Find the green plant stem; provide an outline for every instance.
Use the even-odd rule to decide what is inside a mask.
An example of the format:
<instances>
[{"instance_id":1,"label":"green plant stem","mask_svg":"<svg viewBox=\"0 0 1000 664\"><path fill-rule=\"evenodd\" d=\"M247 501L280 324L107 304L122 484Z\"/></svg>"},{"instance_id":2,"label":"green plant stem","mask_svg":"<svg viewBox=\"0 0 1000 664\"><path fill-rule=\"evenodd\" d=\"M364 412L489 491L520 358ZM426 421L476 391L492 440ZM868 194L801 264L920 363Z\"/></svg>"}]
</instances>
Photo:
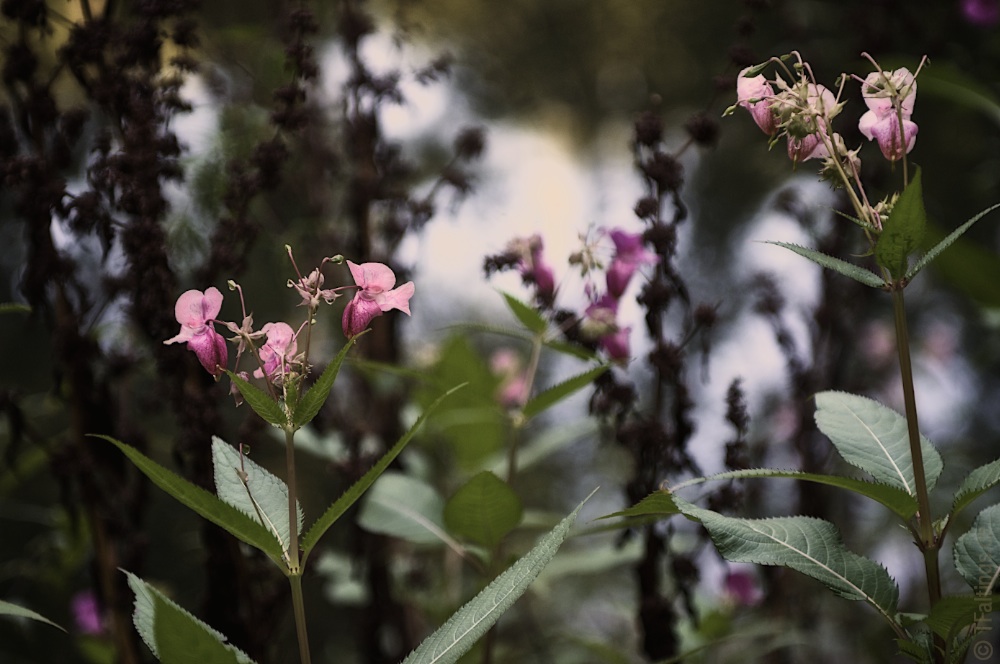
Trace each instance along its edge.
<instances>
[{"instance_id":1,"label":"green plant stem","mask_svg":"<svg viewBox=\"0 0 1000 664\"><path fill-rule=\"evenodd\" d=\"M299 562L300 558L298 536L297 492L296 473L294 454L294 428L290 425L285 428L286 448L286 465L289 508L289 549L288 554L289 572L288 576L292 594L293 610L301 664L312 664L308 641L307 630L301 583L302 573Z\"/></svg>"},{"instance_id":2,"label":"green plant stem","mask_svg":"<svg viewBox=\"0 0 1000 664\"><path fill-rule=\"evenodd\" d=\"M311 664L311 657L309 648L301 581L302 577L301 572L289 575L297 639L299 644L300 664Z\"/></svg>"},{"instance_id":3,"label":"green plant stem","mask_svg":"<svg viewBox=\"0 0 1000 664\"><path fill-rule=\"evenodd\" d=\"M939 542L934 532L933 517L931 513L919 431L907 326L902 285L896 285L892 291L897 343L905 410L905 417L907 424L919 511L917 516L920 539L919 545L924 557L930 603L932 607L941 599L941 590L938 561Z\"/></svg>"}]
</instances>

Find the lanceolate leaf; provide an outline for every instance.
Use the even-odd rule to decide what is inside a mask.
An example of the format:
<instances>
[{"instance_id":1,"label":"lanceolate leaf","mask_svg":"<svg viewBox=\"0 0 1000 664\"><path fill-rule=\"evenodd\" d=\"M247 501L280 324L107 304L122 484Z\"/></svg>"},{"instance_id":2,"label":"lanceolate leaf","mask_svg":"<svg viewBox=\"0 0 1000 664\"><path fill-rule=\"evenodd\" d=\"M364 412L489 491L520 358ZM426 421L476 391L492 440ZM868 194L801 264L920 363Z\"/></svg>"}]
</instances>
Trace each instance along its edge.
<instances>
[{"instance_id":1,"label":"lanceolate leaf","mask_svg":"<svg viewBox=\"0 0 1000 664\"><path fill-rule=\"evenodd\" d=\"M18 618L26 618L47 624L66 632L63 627L39 614L31 610L0 599L0 616L12 616Z\"/></svg>"},{"instance_id":2,"label":"lanceolate leaf","mask_svg":"<svg viewBox=\"0 0 1000 664\"><path fill-rule=\"evenodd\" d=\"M419 479L397 472L390 471L383 474L364 496L357 519L358 525L366 530L420 544L454 544L445 529L443 521L444 500L434 487Z\"/></svg>"},{"instance_id":3,"label":"lanceolate leaf","mask_svg":"<svg viewBox=\"0 0 1000 664\"><path fill-rule=\"evenodd\" d=\"M992 462L976 468L969 473L956 492L950 516L951 521L963 509L981 495L990 489L1000 484L1000 458Z\"/></svg>"},{"instance_id":4,"label":"lanceolate leaf","mask_svg":"<svg viewBox=\"0 0 1000 664\"><path fill-rule=\"evenodd\" d=\"M956 540L953 553L956 568L977 595L990 597L1000 584L1000 505L993 505L983 510L976 518L971 529Z\"/></svg>"},{"instance_id":5,"label":"lanceolate leaf","mask_svg":"<svg viewBox=\"0 0 1000 664\"><path fill-rule=\"evenodd\" d=\"M606 519L620 517L627 520L631 520L649 517L659 517L666 518L680 513L672 493L665 491L656 491L642 499L639 503L623 510L600 517L600 519ZM631 524L626 521L622 525L627 526Z\"/></svg>"},{"instance_id":6,"label":"lanceolate leaf","mask_svg":"<svg viewBox=\"0 0 1000 664\"><path fill-rule=\"evenodd\" d=\"M819 519L801 516L760 519L743 519L724 516L695 506L675 496L679 509L688 517L701 522L709 532L719 552L730 561L789 567L822 582L836 594L847 599L866 601L894 625L899 589L886 570L876 562L848 551L843 545L839 533L833 524Z\"/></svg>"},{"instance_id":7,"label":"lanceolate leaf","mask_svg":"<svg viewBox=\"0 0 1000 664\"><path fill-rule=\"evenodd\" d=\"M901 415L868 398L841 392L827 391L816 395L817 409L815 417L819 429L830 438L840 454L847 462L871 474L877 481L887 483L902 489L912 496L916 495L915 482L906 421ZM925 437L921 436L921 447L928 491L932 489L944 467L939 453Z\"/></svg>"},{"instance_id":8,"label":"lanceolate leaf","mask_svg":"<svg viewBox=\"0 0 1000 664\"><path fill-rule=\"evenodd\" d=\"M678 490L686 486L702 482L741 479L766 478L787 478L833 486L849 490L880 503L898 515L905 521L911 518L918 510L917 500L904 490L892 485L853 478L831 475L808 473L792 470L770 469L765 468L724 472L704 478L687 481L673 489Z\"/></svg>"},{"instance_id":9,"label":"lanceolate leaf","mask_svg":"<svg viewBox=\"0 0 1000 664\"><path fill-rule=\"evenodd\" d=\"M337 355L328 365L319 378L302 396L295 407L294 416L294 424L296 429L300 428L312 420L325 402L332 388L341 366L349 351L361 335L360 334L353 337L346 342Z\"/></svg>"},{"instance_id":10,"label":"lanceolate leaf","mask_svg":"<svg viewBox=\"0 0 1000 664\"><path fill-rule=\"evenodd\" d=\"M453 664L471 647L527 589L530 584L550 561L568 534L583 504L578 507L538 542L536 546L458 611L404 660L403 664Z\"/></svg>"},{"instance_id":11,"label":"lanceolate leaf","mask_svg":"<svg viewBox=\"0 0 1000 664\"><path fill-rule=\"evenodd\" d=\"M285 570L281 546L272 533L256 521L202 488L193 484L158 464L130 446L108 436L94 435L115 445L155 484L179 501L203 517L226 530L236 537L266 553L277 564Z\"/></svg>"},{"instance_id":12,"label":"lanceolate leaf","mask_svg":"<svg viewBox=\"0 0 1000 664\"><path fill-rule=\"evenodd\" d=\"M212 451L216 491L220 499L236 508L265 527L280 543L283 551L288 551L290 542L289 525L288 489L285 482L245 456L241 456L237 450L220 438L213 436ZM298 507L298 528L300 533L302 522L302 510Z\"/></svg>"},{"instance_id":13,"label":"lanceolate leaf","mask_svg":"<svg viewBox=\"0 0 1000 664\"><path fill-rule=\"evenodd\" d=\"M894 279L898 279L907 275L908 257L921 246L926 229L926 214L923 202L921 179L921 170L917 168L913 178L900 195L884 225L883 230L876 243L875 253L878 264L888 270Z\"/></svg>"},{"instance_id":14,"label":"lanceolate leaf","mask_svg":"<svg viewBox=\"0 0 1000 664\"><path fill-rule=\"evenodd\" d=\"M523 410L523 416L529 419L541 413L567 397L591 384L594 380L608 369L607 365L602 365L590 369L582 373L572 377L538 394L527 403Z\"/></svg>"},{"instance_id":15,"label":"lanceolate leaf","mask_svg":"<svg viewBox=\"0 0 1000 664\"><path fill-rule=\"evenodd\" d=\"M443 400L465 385L459 385L449 390L431 404L411 427L389 451L367 472L338 499L326 511L310 528L302 540L302 566L304 567L306 558L322 536L333 524L341 516L352 506L407 445L429 416Z\"/></svg>"},{"instance_id":16,"label":"lanceolate leaf","mask_svg":"<svg viewBox=\"0 0 1000 664\"><path fill-rule=\"evenodd\" d=\"M952 232L934 246L925 254L910 268L906 274L906 279L910 280L921 270L958 239L973 225L983 217L994 210L1000 208L1000 203L987 208L967 221Z\"/></svg>"},{"instance_id":17,"label":"lanceolate leaf","mask_svg":"<svg viewBox=\"0 0 1000 664\"><path fill-rule=\"evenodd\" d=\"M887 285L884 279L867 269L828 255L821 252L790 243L771 241L767 241L767 243L783 247L792 251L816 263L821 266L835 271L865 285L876 288L882 288Z\"/></svg>"},{"instance_id":18,"label":"lanceolate leaf","mask_svg":"<svg viewBox=\"0 0 1000 664\"><path fill-rule=\"evenodd\" d=\"M533 308L506 292L501 292L509 308L515 316L527 329L536 334L541 334L547 329L548 324L544 318Z\"/></svg>"},{"instance_id":19,"label":"lanceolate leaf","mask_svg":"<svg viewBox=\"0 0 1000 664\"><path fill-rule=\"evenodd\" d=\"M253 664L253 660L233 645L226 643L226 637L195 617L138 577L126 571L129 585L135 594L134 624L141 637L156 657L164 664L188 664L195 662L202 664Z\"/></svg>"},{"instance_id":20,"label":"lanceolate leaf","mask_svg":"<svg viewBox=\"0 0 1000 664\"><path fill-rule=\"evenodd\" d=\"M506 483L489 471L481 471L455 492L445 505L444 518L449 531L466 539L491 549L497 545L503 537L520 523L523 512L523 506L517 493Z\"/></svg>"},{"instance_id":21,"label":"lanceolate leaf","mask_svg":"<svg viewBox=\"0 0 1000 664\"><path fill-rule=\"evenodd\" d=\"M245 400L260 417L271 424L278 427L284 427L287 422L286 414L280 405L266 392L232 372L227 370L227 374L236 386Z\"/></svg>"}]
</instances>

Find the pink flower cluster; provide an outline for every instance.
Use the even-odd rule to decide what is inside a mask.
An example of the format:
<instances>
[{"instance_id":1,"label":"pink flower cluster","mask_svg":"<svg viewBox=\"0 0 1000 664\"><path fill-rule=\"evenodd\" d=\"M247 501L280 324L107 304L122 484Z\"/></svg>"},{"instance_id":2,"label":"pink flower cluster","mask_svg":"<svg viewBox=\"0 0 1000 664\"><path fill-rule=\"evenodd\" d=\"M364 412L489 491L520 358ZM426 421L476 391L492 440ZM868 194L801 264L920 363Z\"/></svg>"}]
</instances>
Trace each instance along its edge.
<instances>
[{"instance_id":1,"label":"pink flower cluster","mask_svg":"<svg viewBox=\"0 0 1000 664\"><path fill-rule=\"evenodd\" d=\"M354 296L345 308L342 323L344 335L350 338L363 332L375 317L395 308L409 315L409 301L414 293L415 286L411 281L395 289L395 275L389 267L380 263L355 263L347 261L355 285L324 290L324 278L320 266L306 277L299 276L298 281L289 281L289 286L296 290L309 310L307 321L297 331L285 322L268 323L255 332L252 319L243 305L243 324L218 320L224 296L216 287L210 287L204 291L188 290L179 297L175 306L175 317L180 326L179 334L163 342L167 344L186 342L188 349L194 352L202 366L218 380L228 364L228 349L225 340L215 327L221 324L236 335L232 340L238 343L237 363L245 348L252 348L258 363L254 376L279 385L293 370L303 369L305 358L299 355L298 342L299 332L313 322L313 316L321 301L332 303L347 289L356 289ZM231 281L231 288L239 291L242 304L242 289ZM342 262L341 257L326 259L322 262Z\"/></svg>"},{"instance_id":2,"label":"pink flower cluster","mask_svg":"<svg viewBox=\"0 0 1000 664\"><path fill-rule=\"evenodd\" d=\"M848 150L841 136L832 131L832 121L844 105L830 90L814 81L809 66L799 59L795 75L788 72L791 83L780 77L768 82L762 74L755 74L761 66L743 69L737 80L737 105L746 109L763 132L775 138L786 137L789 157L796 162L817 159L848 166L849 175L855 176L860 167L857 150ZM916 91L915 75L905 68L885 72L872 60L878 70L869 74L862 82L862 96L869 110L860 118L859 129L869 139L877 142L885 158L895 162L913 149L918 127L911 119Z\"/></svg>"},{"instance_id":3,"label":"pink flower cluster","mask_svg":"<svg viewBox=\"0 0 1000 664\"><path fill-rule=\"evenodd\" d=\"M660 259L644 246L642 234L629 233L619 229L614 229L608 233L615 247L614 254L605 274L606 292L598 297L591 288L592 301L585 311L581 327L584 334L596 339L600 347L614 360L625 361L631 357L629 340L631 327L619 325L617 321L619 304L635 272L643 265L655 265Z\"/></svg>"}]
</instances>

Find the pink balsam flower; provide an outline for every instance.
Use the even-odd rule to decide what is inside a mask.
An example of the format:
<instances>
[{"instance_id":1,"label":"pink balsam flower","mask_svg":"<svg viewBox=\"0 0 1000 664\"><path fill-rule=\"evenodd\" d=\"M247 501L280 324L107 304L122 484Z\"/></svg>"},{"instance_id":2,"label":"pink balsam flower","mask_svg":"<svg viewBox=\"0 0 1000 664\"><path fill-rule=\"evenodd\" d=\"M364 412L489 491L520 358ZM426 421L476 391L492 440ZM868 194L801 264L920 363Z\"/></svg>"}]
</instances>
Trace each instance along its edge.
<instances>
[{"instance_id":1,"label":"pink balsam flower","mask_svg":"<svg viewBox=\"0 0 1000 664\"><path fill-rule=\"evenodd\" d=\"M654 265L659 261L659 257L653 252L647 249L644 244L642 234L632 234L618 229L610 231L610 236L616 247L616 253L606 274L606 280L608 291L613 298L620 298L624 292L634 272L642 265Z\"/></svg>"},{"instance_id":2,"label":"pink balsam flower","mask_svg":"<svg viewBox=\"0 0 1000 664\"><path fill-rule=\"evenodd\" d=\"M370 263L356 264L347 260L348 267L359 289L345 309L342 322L345 336L352 337L365 330L374 318L389 310L397 309L410 316L409 303L415 289L413 282L408 282L394 289L395 275L389 267L380 263Z\"/></svg>"},{"instance_id":3,"label":"pink balsam flower","mask_svg":"<svg viewBox=\"0 0 1000 664\"><path fill-rule=\"evenodd\" d=\"M188 349L193 351L204 368L216 378L220 376L228 361L228 350L225 340L214 328L212 321L220 312L223 299L222 293L216 287L210 287L203 293L197 290L186 291L178 299L175 306L175 317L181 328L177 336L162 342L166 344L186 342Z\"/></svg>"},{"instance_id":4,"label":"pink balsam flower","mask_svg":"<svg viewBox=\"0 0 1000 664\"><path fill-rule=\"evenodd\" d=\"M862 92L865 102L869 109L859 120L859 130L870 140L876 140L884 156L891 161L896 161L912 150L918 131L917 125L910 120L915 100L916 84L914 76L904 67L891 72L873 72L867 76L862 87Z\"/></svg>"},{"instance_id":5,"label":"pink balsam flower","mask_svg":"<svg viewBox=\"0 0 1000 664\"><path fill-rule=\"evenodd\" d=\"M772 88L763 75L751 77L744 75L752 68L747 68L739 73L737 80L737 104L747 109L760 129L770 136L777 132L778 122L777 116L771 106L774 94Z\"/></svg>"},{"instance_id":6,"label":"pink balsam flower","mask_svg":"<svg viewBox=\"0 0 1000 664\"><path fill-rule=\"evenodd\" d=\"M266 342L259 350L260 359L263 364L263 369L259 368L252 374L258 378L262 378L266 375L271 381L285 374L287 365L292 361L297 350L297 344L294 330L287 324L283 322L265 324L260 330L266 335Z\"/></svg>"}]
</instances>

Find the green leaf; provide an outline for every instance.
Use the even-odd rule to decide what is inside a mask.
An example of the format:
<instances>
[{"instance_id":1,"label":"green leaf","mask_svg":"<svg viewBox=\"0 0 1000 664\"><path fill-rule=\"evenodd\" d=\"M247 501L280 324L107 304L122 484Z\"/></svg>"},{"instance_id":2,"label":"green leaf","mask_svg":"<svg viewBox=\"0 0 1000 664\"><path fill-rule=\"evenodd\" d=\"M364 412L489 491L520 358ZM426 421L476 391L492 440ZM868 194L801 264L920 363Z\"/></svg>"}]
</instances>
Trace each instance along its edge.
<instances>
[{"instance_id":1,"label":"green leaf","mask_svg":"<svg viewBox=\"0 0 1000 664\"><path fill-rule=\"evenodd\" d=\"M899 516L906 522L918 511L917 499L904 490L893 485L853 478L832 475L808 473L792 470L770 469L765 468L723 472L712 476L687 481L673 488L674 492L686 486L703 482L742 479L771 478L784 478L812 482L845 489L880 503Z\"/></svg>"},{"instance_id":2,"label":"green leaf","mask_svg":"<svg viewBox=\"0 0 1000 664\"><path fill-rule=\"evenodd\" d=\"M391 536L419 544L436 544L450 541L444 525L443 517L444 501L435 488L420 480L401 473L389 471L383 474L367 493L358 514L357 521L359 526L370 532Z\"/></svg>"},{"instance_id":3,"label":"green leaf","mask_svg":"<svg viewBox=\"0 0 1000 664\"><path fill-rule=\"evenodd\" d=\"M978 221L987 214L999 208L1000 208L1000 203L987 208L970 219L949 234L923 255L909 270L906 274L906 279L910 280L921 270L958 239Z\"/></svg>"},{"instance_id":4,"label":"green leaf","mask_svg":"<svg viewBox=\"0 0 1000 664\"><path fill-rule=\"evenodd\" d=\"M309 422L316 416L326 400L333 386L341 366L349 351L359 337L368 330L349 339L341 349L335 358L328 365L319 378L302 396L296 405L294 413L294 425L297 430Z\"/></svg>"},{"instance_id":5,"label":"green leaf","mask_svg":"<svg viewBox=\"0 0 1000 664\"><path fill-rule=\"evenodd\" d=\"M448 620L404 660L402 664L452 664L468 651L472 646L527 589L530 584L553 557L566 537L586 499L577 508L538 542L534 548L516 562Z\"/></svg>"},{"instance_id":6,"label":"green leaf","mask_svg":"<svg viewBox=\"0 0 1000 664\"><path fill-rule=\"evenodd\" d=\"M578 345L554 339L550 340L546 339L543 343L544 346L565 355L568 355L586 361L594 360L598 355L590 350Z\"/></svg>"},{"instance_id":7,"label":"green leaf","mask_svg":"<svg viewBox=\"0 0 1000 664\"><path fill-rule=\"evenodd\" d=\"M547 321L533 308L508 293L500 291L510 310L523 326L536 335L544 333L548 327Z\"/></svg>"},{"instance_id":8,"label":"green leaf","mask_svg":"<svg viewBox=\"0 0 1000 664\"><path fill-rule=\"evenodd\" d=\"M842 457L849 463L869 473L876 480L901 488L912 496L916 495L915 482L906 421L901 415L871 399L842 392L828 391L816 395L817 409L815 416L817 426L833 443ZM921 436L921 447L928 491L932 489L944 467L939 453L925 437Z\"/></svg>"},{"instance_id":9,"label":"green leaf","mask_svg":"<svg viewBox=\"0 0 1000 664\"><path fill-rule=\"evenodd\" d=\"M789 567L822 582L836 594L847 599L866 601L894 625L899 590L884 567L875 562L847 550L835 526L827 521L803 516L756 519L743 519L724 516L695 506L675 496L680 511L690 518L701 522L708 531L721 555L730 561Z\"/></svg>"},{"instance_id":10,"label":"green leaf","mask_svg":"<svg viewBox=\"0 0 1000 664\"><path fill-rule=\"evenodd\" d=\"M1000 484L1000 458L989 463L972 470L963 481L956 492L949 520L954 520L955 516L963 509L988 490Z\"/></svg>"},{"instance_id":11,"label":"green leaf","mask_svg":"<svg viewBox=\"0 0 1000 664\"><path fill-rule=\"evenodd\" d=\"M921 172L918 166L913 178L900 195L884 224L883 229L876 243L875 254L878 264L887 270L894 279L904 278L907 273L908 257L920 247L926 231L927 220L922 193Z\"/></svg>"},{"instance_id":12,"label":"green leaf","mask_svg":"<svg viewBox=\"0 0 1000 664\"><path fill-rule=\"evenodd\" d=\"M930 615L924 621L933 632L941 637L947 642L952 641L959 631L992 611L992 597L979 597L972 595L943 596L931 609Z\"/></svg>"},{"instance_id":13,"label":"green leaf","mask_svg":"<svg viewBox=\"0 0 1000 664\"><path fill-rule=\"evenodd\" d=\"M125 571L129 584L135 595L135 606L133 620L137 631L158 660L166 664L189 664L194 661L203 664L253 664L253 660L233 645L226 643L226 637L195 617L138 577Z\"/></svg>"},{"instance_id":14,"label":"green leaf","mask_svg":"<svg viewBox=\"0 0 1000 664\"><path fill-rule=\"evenodd\" d=\"M322 536L363 494L386 469L405 447L427 419L445 399L465 385L459 385L447 391L431 404L411 427L383 457L336 501L323 514L310 528L302 540L302 566L304 567L306 558Z\"/></svg>"},{"instance_id":15,"label":"green leaf","mask_svg":"<svg viewBox=\"0 0 1000 664\"><path fill-rule=\"evenodd\" d=\"M626 509L603 516L598 518L605 519L619 517L627 519L632 519L651 516L658 517L668 517L681 513L670 491L656 491L644 498L638 503Z\"/></svg>"},{"instance_id":16,"label":"green leaf","mask_svg":"<svg viewBox=\"0 0 1000 664\"><path fill-rule=\"evenodd\" d=\"M1000 578L1000 505L993 505L982 510L976 518L970 530L956 540L953 550L955 567L977 595L988 597L997 589Z\"/></svg>"},{"instance_id":17,"label":"green leaf","mask_svg":"<svg viewBox=\"0 0 1000 664\"><path fill-rule=\"evenodd\" d=\"M501 541L503 537L520 523L523 513L523 507L519 496L503 481L489 471L482 471L474 476L454 493L444 506L444 522L449 531L466 539L492 549Z\"/></svg>"},{"instance_id":18,"label":"green leaf","mask_svg":"<svg viewBox=\"0 0 1000 664\"><path fill-rule=\"evenodd\" d=\"M31 610L0 599L0 615L11 616L18 618L26 618L47 624L66 632L67 630L58 624Z\"/></svg>"},{"instance_id":19,"label":"green leaf","mask_svg":"<svg viewBox=\"0 0 1000 664\"><path fill-rule=\"evenodd\" d=\"M601 365L587 370L560 383L538 394L526 403L522 411L525 418L530 419L541 413L567 397L591 384L594 380L608 369L608 365Z\"/></svg>"},{"instance_id":20,"label":"green leaf","mask_svg":"<svg viewBox=\"0 0 1000 664\"><path fill-rule=\"evenodd\" d=\"M156 485L204 518L221 527L239 539L261 550L284 570L281 546L272 533L259 523L207 491L195 485L156 463L132 447L106 435L92 435L115 445Z\"/></svg>"},{"instance_id":21,"label":"green leaf","mask_svg":"<svg viewBox=\"0 0 1000 664\"><path fill-rule=\"evenodd\" d=\"M288 551L290 547L288 489L285 482L254 462L218 437L212 436L212 452L216 490L220 499L239 510L265 527L279 542L283 551ZM302 531L302 509L298 506L298 532Z\"/></svg>"},{"instance_id":22,"label":"green leaf","mask_svg":"<svg viewBox=\"0 0 1000 664\"><path fill-rule=\"evenodd\" d=\"M786 248L816 263L822 267L830 269L865 285L876 288L884 288L887 284L884 279L867 269L817 251L794 244L774 241L766 241L766 243Z\"/></svg>"},{"instance_id":23,"label":"green leaf","mask_svg":"<svg viewBox=\"0 0 1000 664\"><path fill-rule=\"evenodd\" d=\"M236 386L245 400L260 417L272 425L283 428L287 423L286 413L279 403L275 401L270 394L264 391L230 371L226 370L227 374Z\"/></svg>"}]
</instances>

